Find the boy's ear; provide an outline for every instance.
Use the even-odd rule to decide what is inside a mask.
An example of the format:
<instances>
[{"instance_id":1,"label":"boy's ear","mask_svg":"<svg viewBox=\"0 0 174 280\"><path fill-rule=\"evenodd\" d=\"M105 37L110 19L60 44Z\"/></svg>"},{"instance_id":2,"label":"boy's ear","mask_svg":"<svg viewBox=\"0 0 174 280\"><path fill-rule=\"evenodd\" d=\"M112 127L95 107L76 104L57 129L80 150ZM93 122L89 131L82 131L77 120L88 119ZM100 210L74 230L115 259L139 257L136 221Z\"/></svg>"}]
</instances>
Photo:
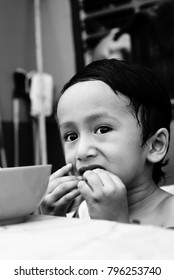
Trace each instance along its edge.
<instances>
[{"instance_id":1,"label":"boy's ear","mask_svg":"<svg viewBox=\"0 0 174 280\"><path fill-rule=\"evenodd\" d=\"M148 144L149 150L147 157L147 160L152 163L156 163L162 160L165 156L167 152L167 150L169 143L169 133L167 129L165 128L161 128L148 140Z\"/></svg>"}]
</instances>

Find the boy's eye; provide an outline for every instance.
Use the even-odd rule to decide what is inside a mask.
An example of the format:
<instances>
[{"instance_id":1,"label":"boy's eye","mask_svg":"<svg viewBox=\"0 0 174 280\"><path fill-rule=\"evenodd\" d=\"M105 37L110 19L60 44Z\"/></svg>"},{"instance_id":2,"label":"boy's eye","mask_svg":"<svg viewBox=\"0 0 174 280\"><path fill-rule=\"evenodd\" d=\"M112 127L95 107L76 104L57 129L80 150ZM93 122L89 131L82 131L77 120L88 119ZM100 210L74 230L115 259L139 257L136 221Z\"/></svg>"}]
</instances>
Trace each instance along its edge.
<instances>
[{"instance_id":1,"label":"boy's eye","mask_svg":"<svg viewBox=\"0 0 174 280\"><path fill-rule=\"evenodd\" d=\"M71 142L76 140L78 136L77 135L77 134L73 132L69 132L65 134L64 138L65 142Z\"/></svg>"},{"instance_id":2,"label":"boy's eye","mask_svg":"<svg viewBox=\"0 0 174 280\"><path fill-rule=\"evenodd\" d=\"M99 126L95 132L97 134L103 134L107 133L112 130L111 127L107 126L100 126L100 128Z\"/></svg>"}]
</instances>

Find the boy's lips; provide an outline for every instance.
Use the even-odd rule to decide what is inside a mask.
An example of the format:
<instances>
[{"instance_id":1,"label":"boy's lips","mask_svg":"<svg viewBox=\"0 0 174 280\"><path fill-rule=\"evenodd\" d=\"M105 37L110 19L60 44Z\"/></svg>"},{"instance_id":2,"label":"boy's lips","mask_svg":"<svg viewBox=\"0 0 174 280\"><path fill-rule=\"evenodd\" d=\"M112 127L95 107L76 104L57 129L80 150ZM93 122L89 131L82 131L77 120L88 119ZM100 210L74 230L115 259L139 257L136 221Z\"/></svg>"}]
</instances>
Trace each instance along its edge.
<instances>
[{"instance_id":1,"label":"boy's lips","mask_svg":"<svg viewBox=\"0 0 174 280\"><path fill-rule=\"evenodd\" d=\"M81 177L83 175L85 171L89 170L98 169L96 168L105 169L105 168L100 165L87 165L89 166L84 166L79 169L78 172Z\"/></svg>"}]
</instances>

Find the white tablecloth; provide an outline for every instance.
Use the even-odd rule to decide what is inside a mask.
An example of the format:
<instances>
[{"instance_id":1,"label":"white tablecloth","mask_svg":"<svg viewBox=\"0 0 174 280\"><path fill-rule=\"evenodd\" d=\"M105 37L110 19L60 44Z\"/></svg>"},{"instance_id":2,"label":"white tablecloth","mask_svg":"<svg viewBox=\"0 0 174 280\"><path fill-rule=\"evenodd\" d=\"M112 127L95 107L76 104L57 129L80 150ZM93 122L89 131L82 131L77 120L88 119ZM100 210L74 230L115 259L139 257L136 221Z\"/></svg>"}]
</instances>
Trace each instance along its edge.
<instances>
[{"instance_id":1,"label":"white tablecloth","mask_svg":"<svg viewBox=\"0 0 174 280\"><path fill-rule=\"evenodd\" d=\"M124 260L128 259L135 260L139 260L146 259L150 260L155 259L159 260L162 259L168 260L174 259L174 230L157 228L158 227L124 224L100 220L86 220L65 218L49 216L36 216L32 215L26 222L5 226L0 226L0 260L6 260L10 259L17 260L21 259L26 260L42 260L46 259L53 260L78 260L95 260L93 259L102 260L107 259Z\"/></svg>"}]
</instances>

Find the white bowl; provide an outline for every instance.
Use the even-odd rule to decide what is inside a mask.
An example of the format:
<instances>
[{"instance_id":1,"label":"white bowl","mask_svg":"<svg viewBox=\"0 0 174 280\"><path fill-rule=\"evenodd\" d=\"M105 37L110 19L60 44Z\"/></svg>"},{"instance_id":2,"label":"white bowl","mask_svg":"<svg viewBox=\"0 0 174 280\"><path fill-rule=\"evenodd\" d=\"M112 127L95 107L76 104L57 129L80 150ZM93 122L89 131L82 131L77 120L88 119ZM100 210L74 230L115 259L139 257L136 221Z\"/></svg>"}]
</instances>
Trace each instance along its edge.
<instances>
[{"instance_id":1,"label":"white bowl","mask_svg":"<svg viewBox=\"0 0 174 280\"><path fill-rule=\"evenodd\" d=\"M52 165L38 165L17 167L5 168L0 169L0 224L7 224L19 222L25 219L29 215L33 213L39 206L43 198L47 188Z\"/></svg>"}]
</instances>

